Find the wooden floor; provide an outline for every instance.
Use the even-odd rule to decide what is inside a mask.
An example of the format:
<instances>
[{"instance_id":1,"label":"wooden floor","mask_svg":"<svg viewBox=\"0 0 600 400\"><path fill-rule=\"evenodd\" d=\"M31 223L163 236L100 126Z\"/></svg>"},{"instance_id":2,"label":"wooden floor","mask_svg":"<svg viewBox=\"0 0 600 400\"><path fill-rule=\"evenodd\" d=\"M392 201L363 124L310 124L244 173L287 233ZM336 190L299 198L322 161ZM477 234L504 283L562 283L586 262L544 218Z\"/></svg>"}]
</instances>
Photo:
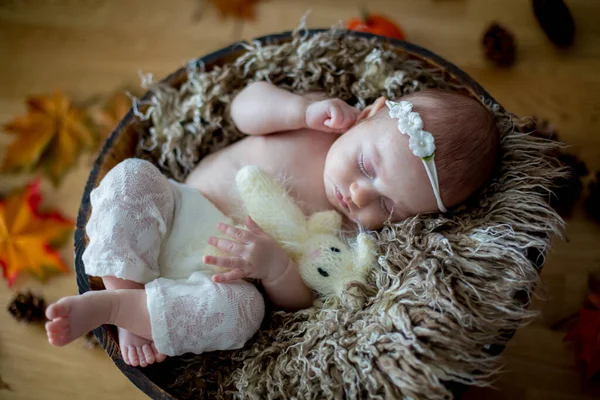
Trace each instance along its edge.
<instances>
[{"instance_id":1,"label":"wooden floor","mask_svg":"<svg viewBox=\"0 0 600 400\"><path fill-rule=\"evenodd\" d=\"M252 23L221 21L210 7L196 20L203 3L199 0L129 0L1 0L0 8L0 124L24 111L24 100L27 95L45 93L59 88L82 102L95 95L109 93L123 86L138 84L137 71L151 72L159 79L189 60L239 40L294 28L309 8L308 27L328 27L359 13L360 5L368 3L371 10L384 13L402 24L410 40L435 52L461 67L481 84L504 106L515 113L549 118L556 124L563 140L594 170L600 169L600 3L596 0L568 0L577 24L576 46L568 51L559 51L552 47L536 24L528 1L520 0L285 0L271 0L258 6L258 19ZM493 389L471 390L466 397L476 399L590 399L600 395L598 388L583 393L571 352L562 341L563 332L550 331L549 325L576 310L584 297L587 273L600 267L600 226L587 221L580 207L567 228L568 243L557 241L543 271L546 301L538 301L541 317L517 333L506 350L506 366ZM86 350L79 342L62 349L49 347L42 329L16 324L5 311L0 311L0 378L12 388L4 391L0 382L0 399L139 399L146 398L119 371L101 350ZM518 41L518 62L511 70L498 70L488 65L482 57L480 43L482 32L492 19L501 22L513 31ZM46 205L59 208L74 218L92 158L87 156L57 190L45 185ZM49 300L76 293L75 278L73 274L51 280L45 286L26 280L19 288L34 287ZM0 176L0 194L22 184L26 178ZM0 281L0 305L7 304L13 293ZM61 254L72 265L72 247L66 246ZM0 135L0 155L9 141L9 137Z\"/></svg>"}]
</instances>

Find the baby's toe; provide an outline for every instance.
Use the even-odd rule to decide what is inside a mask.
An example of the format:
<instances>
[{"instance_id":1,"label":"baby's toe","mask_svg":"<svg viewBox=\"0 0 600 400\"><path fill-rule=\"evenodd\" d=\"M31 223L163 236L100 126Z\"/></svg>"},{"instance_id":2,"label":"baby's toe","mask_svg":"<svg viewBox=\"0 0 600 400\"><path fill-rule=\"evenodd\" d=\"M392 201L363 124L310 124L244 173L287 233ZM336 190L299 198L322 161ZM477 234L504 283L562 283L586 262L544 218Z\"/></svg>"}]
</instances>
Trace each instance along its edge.
<instances>
[{"instance_id":1,"label":"baby's toe","mask_svg":"<svg viewBox=\"0 0 600 400\"><path fill-rule=\"evenodd\" d=\"M50 333L59 333L68 331L69 327L69 320L66 318L59 318L48 322L45 325L46 331Z\"/></svg>"},{"instance_id":2,"label":"baby's toe","mask_svg":"<svg viewBox=\"0 0 600 400\"><path fill-rule=\"evenodd\" d=\"M129 356L128 346L121 346L121 355L125 364L130 365L131 365L130 361Z\"/></svg>"},{"instance_id":3,"label":"baby's toe","mask_svg":"<svg viewBox=\"0 0 600 400\"><path fill-rule=\"evenodd\" d=\"M60 318L55 320L46 322L45 327L47 334L49 343L55 346L63 346L69 343L69 323L68 319L64 318Z\"/></svg>"},{"instance_id":4,"label":"baby's toe","mask_svg":"<svg viewBox=\"0 0 600 400\"><path fill-rule=\"evenodd\" d=\"M144 345L143 345L142 349L146 360L148 364L153 364L156 360L154 353L150 345L148 344Z\"/></svg>"},{"instance_id":5,"label":"baby's toe","mask_svg":"<svg viewBox=\"0 0 600 400\"><path fill-rule=\"evenodd\" d=\"M137 349L133 346L128 346L128 351L130 363L131 366L135 366L134 367L139 365L139 361L137 353Z\"/></svg>"},{"instance_id":6,"label":"baby's toe","mask_svg":"<svg viewBox=\"0 0 600 400\"><path fill-rule=\"evenodd\" d=\"M69 341L68 337L65 335L54 333L48 333L48 337L49 343L55 346L63 346L70 342Z\"/></svg>"},{"instance_id":7,"label":"baby's toe","mask_svg":"<svg viewBox=\"0 0 600 400\"><path fill-rule=\"evenodd\" d=\"M155 345L154 342L151 345L152 349L154 353L156 362L159 363L165 360L167 357L166 355L161 353L157 350Z\"/></svg>"},{"instance_id":8,"label":"baby's toe","mask_svg":"<svg viewBox=\"0 0 600 400\"><path fill-rule=\"evenodd\" d=\"M69 314L70 306L66 303L57 302L49 306L46 310L46 317L51 320L58 318L65 317Z\"/></svg>"},{"instance_id":9,"label":"baby's toe","mask_svg":"<svg viewBox=\"0 0 600 400\"><path fill-rule=\"evenodd\" d=\"M147 367L148 365L147 361L146 360L145 355L141 347L136 347L137 355L138 353L139 366L142 367Z\"/></svg>"}]
</instances>

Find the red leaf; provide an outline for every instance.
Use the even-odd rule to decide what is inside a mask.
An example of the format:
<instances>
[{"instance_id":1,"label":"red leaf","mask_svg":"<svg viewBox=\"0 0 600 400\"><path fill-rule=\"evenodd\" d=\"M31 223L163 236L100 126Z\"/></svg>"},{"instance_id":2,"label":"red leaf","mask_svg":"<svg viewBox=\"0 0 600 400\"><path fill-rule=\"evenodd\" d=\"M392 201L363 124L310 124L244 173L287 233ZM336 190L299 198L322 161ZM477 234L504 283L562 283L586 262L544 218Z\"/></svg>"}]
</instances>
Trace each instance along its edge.
<instances>
[{"instance_id":1,"label":"red leaf","mask_svg":"<svg viewBox=\"0 0 600 400\"><path fill-rule=\"evenodd\" d=\"M57 212L41 213L39 207L42 199L39 189L40 184L39 180L31 184L23 191L0 202L0 267L3 272L3 276L11 287L19 274L26 272L32 274L43 280L49 275L59 272L67 272L69 269L56 250L56 246L60 246L68 237L74 226L74 222Z\"/></svg>"},{"instance_id":2,"label":"red leaf","mask_svg":"<svg viewBox=\"0 0 600 400\"><path fill-rule=\"evenodd\" d=\"M564 340L573 342L576 347L576 358L584 364L585 373L588 380L600 370L600 310L595 310L586 308L582 308L579 312L577 321L575 325L567 334L564 338Z\"/></svg>"}]
</instances>

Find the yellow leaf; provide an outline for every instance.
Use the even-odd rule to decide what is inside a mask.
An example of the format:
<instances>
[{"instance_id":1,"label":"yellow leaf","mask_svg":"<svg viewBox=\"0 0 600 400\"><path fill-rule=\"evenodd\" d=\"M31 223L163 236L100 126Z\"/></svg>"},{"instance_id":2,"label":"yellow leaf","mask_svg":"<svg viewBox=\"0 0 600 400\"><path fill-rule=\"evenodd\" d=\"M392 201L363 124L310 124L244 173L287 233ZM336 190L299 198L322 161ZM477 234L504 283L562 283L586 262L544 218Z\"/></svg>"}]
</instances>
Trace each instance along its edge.
<instances>
[{"instance_id":1,"label":"yellow leaf","mask_svg":"<svg viewBox=\"0 0 600 400\"><path fill-rule=\"evenodd\" d=\"M61 259L55 247L63 243L73 229L74 223L57 212L40 214L39 207L42 199L39 190L39 180L25 188L23 192L8 198L0 203L0 265L3 270L3 275L11 287L19 274L28 272L43 280L50 274L69 271L68 267Z\"/></svg>"},{"instance_id":2,"label":"yellow leaf","mask_svg":"<svg viewBox=\"0 0 600 400\"><path fill-rule=\"evenodd\" d=\"M82 149L91 149L96 141L95 136L87 127L83 113L73 106L69 98L57 91L51 95L32 97L26 101L29 109L27 114L16 118L4 126L4 130L18 137L8 147L0 172L9 172L35 169L43 165L55 184L75 162Z\"/></svg>"},{"instance_id":3,"label":"yellow leaf","mask_svg":"<svg viewBox=\"0 0 600 400\"><path fill-rule=\"evenodd\" d=\"M42 114L38 112L32 112L27 116L18 118L5 126L5 130L10 133L18 133L19 137L8 146L1 171L15 170L29 170L38 162L44 150L48 145L53 136L51 122Z\"/></svg>"},{"instance_id":4,"label":"yellow leaf","mask_svg":"<svg viewBox=\"0 0 600 400\"><path fill-rule=\"evenodd\" d=\"M80 144L75 137L62 128L56 135L48 146L48 154L43 161L42 164L45 169L46 173L55 186L58 184L71 165L73 165L78 155L78 151Z\"/></svg>"}]
</instances>

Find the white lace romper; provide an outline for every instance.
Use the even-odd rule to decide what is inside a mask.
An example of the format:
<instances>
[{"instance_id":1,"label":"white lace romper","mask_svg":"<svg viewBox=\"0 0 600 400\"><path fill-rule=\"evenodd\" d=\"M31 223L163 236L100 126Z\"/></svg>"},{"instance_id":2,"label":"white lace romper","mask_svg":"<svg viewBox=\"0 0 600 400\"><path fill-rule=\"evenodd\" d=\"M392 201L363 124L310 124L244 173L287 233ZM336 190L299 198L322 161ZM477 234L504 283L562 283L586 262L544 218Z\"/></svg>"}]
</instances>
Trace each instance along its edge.
<instances>
[{"instance_id":1,"label":"white lace romper","mask_svg":"<svg viewBox=\"0 0 600 400\"><path fill-rule=\"evenodd\" d=\"M145 160L127 159L114 167L91 193L92 212L86 227L89 243L82 257L87 275L93 276L112 276L145 284L153 339L158 351L169 356L180 355L189 352L197 354L208 351L237 349L242 347L260 327L264 314L264 299L254 285L242 280L221 284L212 282L213 269L201 262L209 235L216 234L216 223L227 219L199 191L166 178L155 166Z\"/></svg>"}]
</instances>

